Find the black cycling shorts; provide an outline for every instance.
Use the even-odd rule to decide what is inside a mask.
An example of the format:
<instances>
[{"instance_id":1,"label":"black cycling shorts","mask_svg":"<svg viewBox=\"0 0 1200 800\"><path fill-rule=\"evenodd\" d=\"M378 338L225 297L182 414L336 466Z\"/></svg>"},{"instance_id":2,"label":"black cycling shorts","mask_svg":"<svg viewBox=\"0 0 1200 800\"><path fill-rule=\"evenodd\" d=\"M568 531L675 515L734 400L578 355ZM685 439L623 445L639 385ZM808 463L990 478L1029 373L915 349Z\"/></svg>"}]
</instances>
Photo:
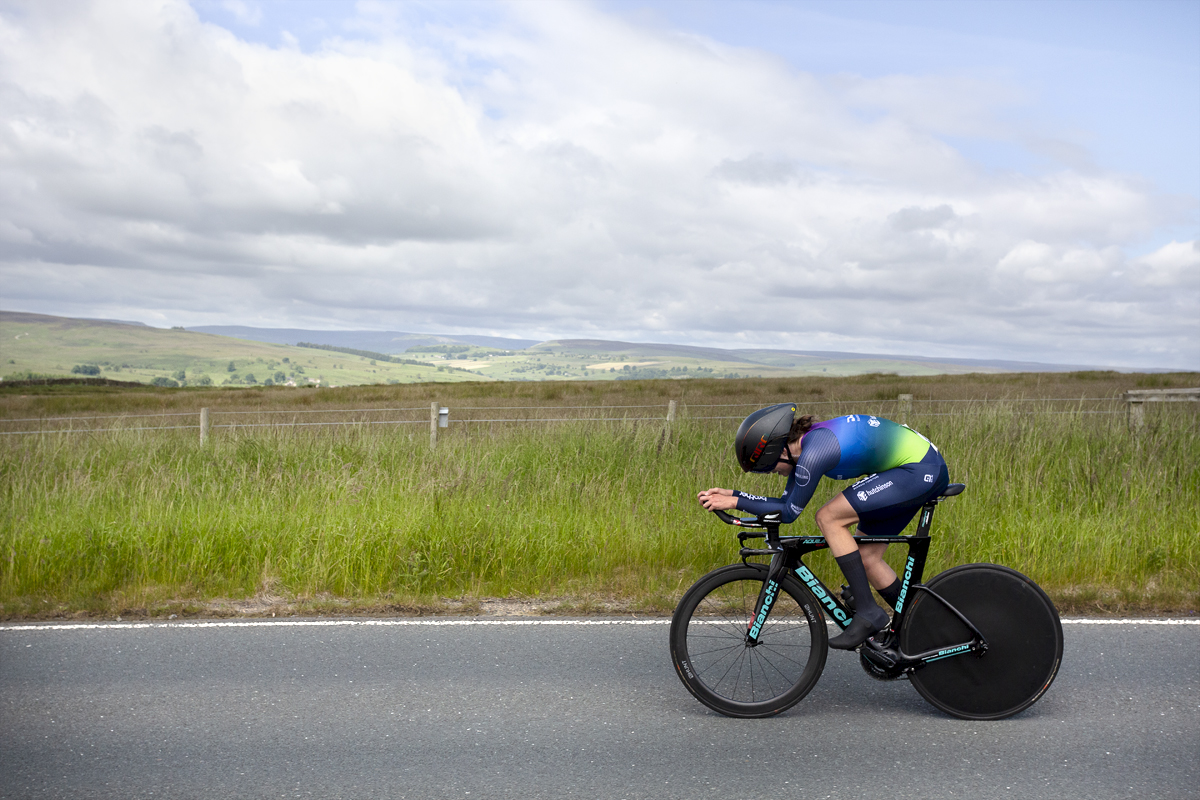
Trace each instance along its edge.
<instances>
[{"instance_id":1,"label":"black cycling shorts","mask_svg":"<svg viewBox=\"0 0 1200 800\"><path fill-rule=\"evenodd\" d=\"M862 478L842 492L859 517L857 533L861 535L882 536L900 535L922 505L930 499L940 495L949 483L948 468L939 453L932 446L920 462L904 465Z\"/></svg>"}]
</instances>

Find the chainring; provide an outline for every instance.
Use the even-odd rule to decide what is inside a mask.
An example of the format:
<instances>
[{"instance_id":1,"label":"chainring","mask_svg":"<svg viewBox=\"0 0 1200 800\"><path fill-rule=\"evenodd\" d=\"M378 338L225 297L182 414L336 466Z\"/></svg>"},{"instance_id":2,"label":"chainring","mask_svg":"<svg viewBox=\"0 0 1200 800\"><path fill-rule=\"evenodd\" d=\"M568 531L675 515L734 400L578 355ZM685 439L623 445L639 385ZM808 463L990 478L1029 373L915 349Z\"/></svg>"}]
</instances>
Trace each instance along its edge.
<instances>
[{"instance_id":1,"label":"chainring","mask_svg":"<svg viewBox=\"0 0 1200 800\"><path fill-rule=\"evenodd\" d=\"M866 673L873 678L882 681L892 681L906 677L903 669L896 667L886 667L876 663L869 658L866 654L865 649L860 649L859 653L860 657L860 663Z\"/></svg>"}]
</instances>

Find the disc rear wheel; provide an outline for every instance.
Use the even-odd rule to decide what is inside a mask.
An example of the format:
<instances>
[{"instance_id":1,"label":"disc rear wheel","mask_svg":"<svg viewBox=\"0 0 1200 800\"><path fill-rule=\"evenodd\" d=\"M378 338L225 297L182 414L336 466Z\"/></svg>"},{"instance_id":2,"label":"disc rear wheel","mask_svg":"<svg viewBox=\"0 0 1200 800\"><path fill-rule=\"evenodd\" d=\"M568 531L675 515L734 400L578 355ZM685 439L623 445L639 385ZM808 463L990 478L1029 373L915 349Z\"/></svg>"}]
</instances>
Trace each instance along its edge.
<instances>
[{"instance_id":1,"label":"disc rear wheel","mask_svg":"<svg viewBox=\"0 0 1200 800\"><path fill-rule=\"evenodd\" d=\"M925 699L941 710L956 717L977 720L1002 719L1026 709L1044 694L1057 674L1063 651L1063 638L1059 614L1046 594L1029 578L1007 567L988 564L971 564L952 568L928 581L928 587L942 597L973 623L986 640L989 648L982 656L968 653L932 662L910 673L911 682ZM962 644L971 640L972 632L939 601L923 591L917 591L905 616L900 638L902 652L912 655Z\"/></svg>"}]
</instances>

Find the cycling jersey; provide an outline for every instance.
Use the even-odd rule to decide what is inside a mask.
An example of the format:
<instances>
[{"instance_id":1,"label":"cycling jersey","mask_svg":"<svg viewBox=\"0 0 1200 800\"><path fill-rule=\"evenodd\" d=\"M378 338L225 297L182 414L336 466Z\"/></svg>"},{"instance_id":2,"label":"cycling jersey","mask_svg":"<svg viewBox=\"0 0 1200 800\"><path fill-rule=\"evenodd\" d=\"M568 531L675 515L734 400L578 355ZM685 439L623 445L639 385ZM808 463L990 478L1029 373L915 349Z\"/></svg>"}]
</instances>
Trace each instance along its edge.
<instances>
[{"instance_id":1,"label":"cycling jersey","mask_svg":"<svg viewBox=\"0 0 1200 800\"><path fill-rule=\"evenodd\" d=\"M801 451L780 498L767 498L736 491L737 508L755 514L780 513L783 523L793 522L807 506L822 476L840 480L880 473L910 464L922 464L931 467L918 474L908 469L904 476L898 475L887 486L858 490L871 493L863 499L849 494L846 497L858 511L860 504L867 504L880 491L889 490L886 501L884 497L874 499L872 511L878 510L881 501L886 505L909 505L921 499L935 488L944 488L947 475L944 462L935 447L915 430L883 418L868 415L848 415L816 423L800 438ZM907 472L913 472L913 481L908 480Z\"/></svg>"}]
</instances>

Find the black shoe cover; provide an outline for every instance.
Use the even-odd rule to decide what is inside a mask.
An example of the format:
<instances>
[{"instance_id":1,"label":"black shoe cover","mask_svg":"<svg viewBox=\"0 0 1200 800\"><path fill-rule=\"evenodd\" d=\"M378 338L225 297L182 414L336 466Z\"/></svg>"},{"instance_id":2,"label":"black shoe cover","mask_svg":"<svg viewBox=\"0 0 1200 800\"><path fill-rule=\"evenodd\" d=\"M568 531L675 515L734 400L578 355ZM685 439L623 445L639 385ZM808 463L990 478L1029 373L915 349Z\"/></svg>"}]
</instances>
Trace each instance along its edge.
<instances>
[{"instance_id":1,"label":"black shoe cover","mask_svg":"<svg viewBox=\"0 0 1200 800\"><path fill-rule=\"evenodd\" d=\"M829 647L842 650L853 650L863 643L873 634L885 628L888 623L888 617L881 609L875 608L883 621L877 624L867 619L867 614L859 613L853 618L850 624L843 632L829 640Z\"/></svg>"}]
</instances>

